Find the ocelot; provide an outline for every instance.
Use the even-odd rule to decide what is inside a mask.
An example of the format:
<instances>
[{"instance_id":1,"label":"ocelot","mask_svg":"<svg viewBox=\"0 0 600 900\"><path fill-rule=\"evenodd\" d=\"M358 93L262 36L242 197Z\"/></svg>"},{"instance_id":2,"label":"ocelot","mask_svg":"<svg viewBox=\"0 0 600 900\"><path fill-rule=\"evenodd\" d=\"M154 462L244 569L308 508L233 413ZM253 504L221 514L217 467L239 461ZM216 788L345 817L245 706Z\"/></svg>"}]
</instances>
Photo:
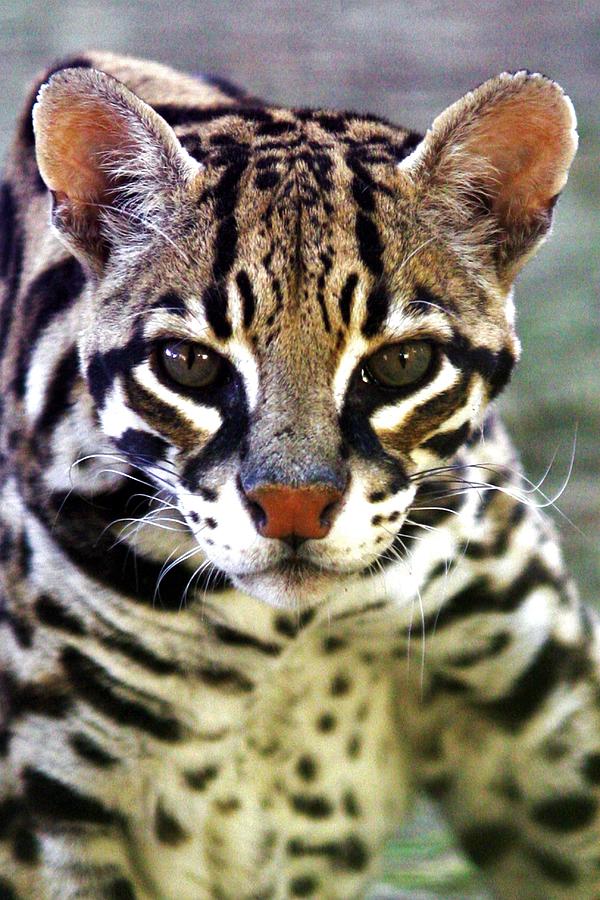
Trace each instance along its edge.
<instances>
[{"instance_id":1,"label":"ocelot","mask_svg":"<svg viewBox=\"0 0 600 900\"><path fill-rule=\"evenodd\" d=\"M20 122L2 189L2 420L0 668L0 897L4 900L209 900L363 897L375 875L381 847L419 789L431 793L497 896L505 898L592 898L600 896L600 677L597 621L579 602L564 572L552 526L531 503L519 462L489 402L504 388L518 354L512 296L513 278L547 233L576 148L575 113L560 86L527 71L495 76L440 114L424 138L371 115L269 106L222 81L188 76L158 64L92 52L56 65L35 87Z\"/></svg>"}]
</instances>

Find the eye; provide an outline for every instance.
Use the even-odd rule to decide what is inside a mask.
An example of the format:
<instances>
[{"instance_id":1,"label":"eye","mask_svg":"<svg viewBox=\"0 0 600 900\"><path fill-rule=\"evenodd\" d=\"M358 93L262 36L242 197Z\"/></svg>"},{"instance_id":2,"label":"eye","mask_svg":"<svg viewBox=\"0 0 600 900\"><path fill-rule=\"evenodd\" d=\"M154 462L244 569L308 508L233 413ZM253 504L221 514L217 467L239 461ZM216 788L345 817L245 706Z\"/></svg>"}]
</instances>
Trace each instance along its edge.
<instances>
[{"instance_id":1,"label":"eye","mask_svg":"<svg viewBox=\"0 0 600 900\"><path fill-rule=\"evenodd\" d=\"M364 362L362 372L363 381L373 382L382 387L389 388L402 388L415 385L424 379L431 369L435 358L434 350L430 343L423 341L415 341L403 343L386 345L371 356Z\"/></svg>"},{"instance_id":2,"label":"eye","mask_svg":"<svg viewBox=\"0 0 600 900\"><path fill-rule=\"evenodd\" d=\"M164 343L158 350L158 357L163 370L173 382L182 386L192 388L203 388L212 385L222 375L223 365L223 358L212 350L200 344L177 340L173 340Z\"/></svg>"}]
</instances>

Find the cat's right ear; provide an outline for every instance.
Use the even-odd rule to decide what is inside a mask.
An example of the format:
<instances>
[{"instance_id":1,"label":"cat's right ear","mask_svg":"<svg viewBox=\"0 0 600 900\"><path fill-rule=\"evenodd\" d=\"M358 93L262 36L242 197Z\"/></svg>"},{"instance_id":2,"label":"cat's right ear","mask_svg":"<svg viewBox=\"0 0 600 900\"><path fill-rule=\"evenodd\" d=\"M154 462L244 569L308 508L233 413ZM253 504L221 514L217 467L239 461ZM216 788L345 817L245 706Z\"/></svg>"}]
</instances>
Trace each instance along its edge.
<instances>
[{"instance_id":1,"label":"cat's right ear","mask_svg":"<svg viewBox=\"0 0 600 900\"><path fill-rule=\"evenodd\" d=\"M116 80L95 69L62 69L41 87L33 112L37 162L42 177L53 196L53 223L63 242L97 274L101 274L113 252L131 252L132 247L147 240L165 218L177 195L197 178L201 167L183 148L170 126L149 106Z\"/></svg>"}]
</instances>

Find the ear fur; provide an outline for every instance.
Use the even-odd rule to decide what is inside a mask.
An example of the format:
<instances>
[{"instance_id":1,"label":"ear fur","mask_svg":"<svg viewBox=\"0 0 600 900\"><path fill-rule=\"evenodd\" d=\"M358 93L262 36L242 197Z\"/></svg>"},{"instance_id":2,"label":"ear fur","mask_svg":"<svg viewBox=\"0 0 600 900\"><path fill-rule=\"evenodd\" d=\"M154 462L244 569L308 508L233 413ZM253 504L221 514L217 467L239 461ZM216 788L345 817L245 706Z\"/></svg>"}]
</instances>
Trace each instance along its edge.
<instances>
[{"instance_id":1,"label":"ear fur","mask_svg":"<svg viewBox=\"0 0 600 900\"><path fill-rule=\"evenodd\" d=\"M61 237L80 258L100 274L113 248L141 238L146 240L179 188L187 186L201 168L184 150L171 128L157 113L119 82L103 73L92 69L64 69L55 74L40 90L33 114L37 161L42 178L54 196L53 222Z\"/></svg>"},{"instance_id":2,"label":"ear fur","mask_svg":"<svg viewBox=\"0 0 600 900\"><path fill-rule=\"evenodd\" d=\"M419 202L424 212L451 241L462 246L465 253L476 254L478 246L492 253L500 280L509 285L520 268L549 230L554 204L567 179L568 171L577 148L576 118L571 102L558 85L541 75L521 71L514 74L504 73L486 82L454 104L437 117L421 144L400 166L416 185Z\"/></svg>"}]
</instances>

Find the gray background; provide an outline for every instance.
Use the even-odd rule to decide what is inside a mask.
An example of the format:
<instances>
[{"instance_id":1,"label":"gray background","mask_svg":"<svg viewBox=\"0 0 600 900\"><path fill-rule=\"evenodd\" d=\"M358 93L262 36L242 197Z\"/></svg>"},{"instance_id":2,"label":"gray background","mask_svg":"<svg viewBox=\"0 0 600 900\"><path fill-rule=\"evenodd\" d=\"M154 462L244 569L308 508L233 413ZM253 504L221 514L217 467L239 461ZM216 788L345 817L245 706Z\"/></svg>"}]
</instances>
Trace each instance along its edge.
<instances>
[{"instance_id":1,"label":"gray background","mask_svg":"<svg viewBox=\"0 0 600 900\"><path fill-rule=\"evenodd\" d=\"M197 0L126 2L24 2L3 0L0 9L0 50L3 102L0 112L0 152L4 152L29 82L51 60L90 47L154 58L189 71L202 71L226 76L270 100L293 105L339 106L377 113L423 131L437 112L487 77L505 69L529 68L552 76L569 92L579 116L581 145L567 189L559 205L553 237L521 277L516 289L520 332L524 349L521 367L500 403L532 479L537 481L557 454L543 489L551 496L562 487L577 432L574 472L558 504L576 527L555 514L567 559L585 598L596 603L600 597L600 499L597 444L600 432L600 346L599 179L600 113L596 99L600 80L600 2L510 2L408 2L404 0L296 0ZM449 848L447 836L428 814L422 814L404 846L392 844L386 868L395 885L389 897L473 896L476 890L462 861ZM399 856L408 866L404 875L394 875Z\"/></svg>"}]
</instances>

